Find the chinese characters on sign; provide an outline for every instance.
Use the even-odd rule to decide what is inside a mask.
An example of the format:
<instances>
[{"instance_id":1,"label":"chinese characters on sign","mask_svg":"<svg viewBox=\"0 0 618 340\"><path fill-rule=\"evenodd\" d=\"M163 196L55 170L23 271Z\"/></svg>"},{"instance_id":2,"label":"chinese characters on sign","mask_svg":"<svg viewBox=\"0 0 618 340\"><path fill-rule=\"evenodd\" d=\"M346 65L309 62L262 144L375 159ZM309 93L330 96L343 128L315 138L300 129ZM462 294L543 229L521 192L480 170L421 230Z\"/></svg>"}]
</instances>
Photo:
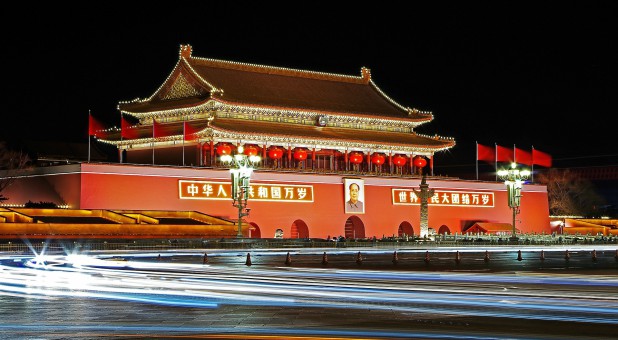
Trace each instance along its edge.
<instances>
[{"instance_id":1,"label":"chinese characters on sign","mask_svg":"<svg viewBox=\"0 0 618 340\"><path fill-rule=\"evenodd\" d=\"M435 190L434 195L429 200L427 204L437 206L450 206L473 207L494 207L494 192L474 192L452 191L443 191ZM413 190L405 189L392 189L392 201L394 205L415 205L420 204L420 198Z\"/></svg>"},{"instance_id":2,"label":"chinese characters on sign","mask_svg":"<svg viewBox=\"0 0 618 340\"><path fill-rule=\"evenodd\" d=\"M250 184L249 191L249 199L259 201L296 202L313 202L313 185L307 185L269 184L257 184ZM179 180L179 195L180 199L198 199L227 200L231 199L231 184L223 182L199 181Z\"/></svg>"}]
</instances>

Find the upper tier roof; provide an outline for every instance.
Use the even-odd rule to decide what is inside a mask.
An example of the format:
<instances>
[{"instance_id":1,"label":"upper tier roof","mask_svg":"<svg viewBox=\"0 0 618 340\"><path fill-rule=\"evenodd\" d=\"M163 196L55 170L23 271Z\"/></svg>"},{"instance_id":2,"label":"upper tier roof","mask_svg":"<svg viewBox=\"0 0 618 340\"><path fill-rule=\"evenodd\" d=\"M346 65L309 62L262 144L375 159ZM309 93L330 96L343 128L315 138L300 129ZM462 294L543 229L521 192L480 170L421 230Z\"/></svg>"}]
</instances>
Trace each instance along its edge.
<instances>
[{"instance_id":1,"label":"upper tier roof","mask_svg":"<svg viewBox=\"0 0 618 340\"><path fill-rule=\"evenodd\" d=\"M202 58L192 56L190 46L181 46L180 60L166 81L151 97L146 99L120 103L119 109L124 112L136 114L197 106L211 99L219 100L223 103L288 110L311 111L404 119L414 121L432 121L432 115L403 107L388 97L373 83L368 69L362 67L361 76L351 76L299 70L218 60ZM178 88L182 88L181 92L187 95L178 96Z\"/></svg>"}]
</instances>

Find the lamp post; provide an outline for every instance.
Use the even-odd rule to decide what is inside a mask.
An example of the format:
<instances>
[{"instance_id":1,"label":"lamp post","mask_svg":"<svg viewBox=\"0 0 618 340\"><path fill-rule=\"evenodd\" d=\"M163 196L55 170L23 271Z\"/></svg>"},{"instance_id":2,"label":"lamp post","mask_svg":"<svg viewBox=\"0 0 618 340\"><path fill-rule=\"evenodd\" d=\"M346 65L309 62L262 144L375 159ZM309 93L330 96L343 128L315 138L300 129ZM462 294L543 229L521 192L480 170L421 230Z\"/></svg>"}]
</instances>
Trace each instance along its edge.
<instances>
[{"instance_id":1,"label":"lamp post","mask_svg":"<svg viewBox=\"0 0 618 340\"><path fill-rule=\"evenodd\" d=\"M238 225L237 238L242 238L242 218L249 215L250 209L246 208L249 195L250 181L250 177L253 171L255 163L260 162L260 157L254 154L248 155L243 153L244 150L242 146L238 146L236 155L224 155L220 158L222 162L231 164L232 168L230 170L231 174L233 206L238 209Z\"/></svg>"},{"instance_id":2,"label":"lamp post","mask_svg":"<svg viewBox=\"0 0 618 340\"><path fill-rule=\"evenodd\" d=\"M505 185L507 186L508 200L508 205L512 210L513 216L512 233L511 240L517 240L516 231L516 215L520 212L519 208L520 206L521 190L524 182L530 175L530 170L520 170L516 168L516 163L511 163L511 169L498 171L499 178L505 180Z\"/></svg>"}]
</instances>

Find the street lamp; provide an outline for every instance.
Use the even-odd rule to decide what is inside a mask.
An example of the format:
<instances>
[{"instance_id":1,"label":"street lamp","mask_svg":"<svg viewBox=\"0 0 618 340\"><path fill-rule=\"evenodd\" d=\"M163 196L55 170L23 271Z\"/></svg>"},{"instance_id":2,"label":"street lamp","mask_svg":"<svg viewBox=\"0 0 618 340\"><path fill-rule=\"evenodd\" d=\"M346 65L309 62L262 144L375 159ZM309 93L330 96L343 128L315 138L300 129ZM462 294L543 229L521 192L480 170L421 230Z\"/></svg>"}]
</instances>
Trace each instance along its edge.
<instances>
[{"instance_id":1,"label":"street lamp","mask_svg":"<svg viewBox=\"0 0 618 340\"><path fill-rule=\"evenodd\" d=\"M520 170L516 168L516 163L511 163L511 169L498 171L498 175L500 179L504 179L507 187L508 199L508 204L513 212L513 220L511 240L517 240L516 231L516 215L520 212L519 208L520 206L521 190L524 182L530 175L530 170Z\"/></svg>"},{"instance_id":2,"label":"street lamp","mask_svg":"<svg viewBox=\"0 0 618 340\"><path fill-rule=\"evenodd\" d=\"M230 169L231 174L233 206L238 209L238 225L237 238L242 238L242 218L249 215L250 209L246 208L249 195L250 183L250 177L253 171L255 163L260 162L260 157L254 154L247 155L243 153L243 146L238 146L236 155L224 155L220 158L222 162L229 163L234 167Z\"/></svg>"}]
</instances>

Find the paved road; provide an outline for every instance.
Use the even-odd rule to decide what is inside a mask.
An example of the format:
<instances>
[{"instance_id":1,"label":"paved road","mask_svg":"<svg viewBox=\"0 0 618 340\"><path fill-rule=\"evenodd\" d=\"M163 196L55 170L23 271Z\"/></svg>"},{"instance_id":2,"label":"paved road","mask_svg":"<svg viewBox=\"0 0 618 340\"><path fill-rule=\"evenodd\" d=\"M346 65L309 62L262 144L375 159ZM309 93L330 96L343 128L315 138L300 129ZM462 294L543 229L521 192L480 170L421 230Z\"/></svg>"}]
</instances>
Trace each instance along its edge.
<instances>
[{"instance_id":1,"label":"paved road","mask_svg":"<svg viewBox=\"0 0 618 340\"><path fill-rule=\"evenodd\" d=\"M98 253L72 259L72 266L65 265L66 256L58 256L35 268L23 266L25 259L12 253L1 256L0 279L0 337L11 339L34 338L50 339L110 337L133 338L166 338L181 337L204 338L320 338L493 339L497 338L608 339L615 336L615 326L618 322L618 268L614 247L596 247L596 261L592 260L592 248L570 248L567 261L565 248L544 249L544 261L540 259L540 249L525 249L519 262L517 250L510 248L492 248L487 262L484 251L461 249L430 250L428 263L424 262L426 251L397 249L397 264L393 264L393 251L304 249L245 251L176 251L152 253ZM322 264L324 250L327 254L328 264ZM247 252L250 256L251 266L246 265ZM289 251L291 262L284 264ZM363 260L357 263L359 251Z\"/></svg>"}]
</instances>

